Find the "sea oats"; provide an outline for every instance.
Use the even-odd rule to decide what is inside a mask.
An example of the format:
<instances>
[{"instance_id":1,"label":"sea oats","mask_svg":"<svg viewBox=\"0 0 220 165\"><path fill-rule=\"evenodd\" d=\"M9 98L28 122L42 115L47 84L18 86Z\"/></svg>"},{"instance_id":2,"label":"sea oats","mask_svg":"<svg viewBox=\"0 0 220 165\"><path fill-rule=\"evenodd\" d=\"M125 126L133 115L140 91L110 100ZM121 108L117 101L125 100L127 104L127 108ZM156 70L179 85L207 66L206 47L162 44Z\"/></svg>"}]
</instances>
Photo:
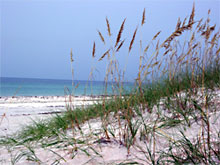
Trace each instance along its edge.
<instances>
[{"instance_id":1,"label":"sea oats","mask_svg":"<svg viewBox=\"0 0 220 165\"><path fill-rule=\"evenodd\" d=\"M220 47L216 52L215 54L218 55L220 52Z\"/></svg>"},{"instance_id":2,"label":"sea oats","mask_svg":"<svg viewBox=\"0 0 220 165\"><path fill-rule=\"evenodd\" d=\"M157 60L155 63L150 66L153 67L157 65L158 65L159 62Z\"/></svg>"},{"instance_id":3,"label":"sea oats","mask_svg":"<svg viewBox=\"0 0 220 165\"><path fill-rule=\"evenodd\" d=\"M196 22L192 22L188 24L188 25L180 27L180 28L175 31L165 40L161 46L166 48L167 50L169 47L171 42L174 38L180 36L185 30L189 30L193 27L191 26Z\"/></svg>"},{"instance_id":4,"label":"sea oats","mask_svg":"<svg viewBox=\"0 0 220 165\"><path fill-rule=\"evenodd\" d=\"M151 45L147 45L145 49L144 48L144 53L146 53L150 46Z\"/></svg>"},{"instance_id":5,"label":"sea oats","mask_svg":"<svg viewBox=\"0 0 220 165\"><path fill-rule=\"evenodd\" d=\"M101 57L99 60L100 61L108 54L109 54L110 49L108 49Z\"/></svg>"},{"instance_id":6,"label":"sea oats","mask_svg":"<svg viewBox=\"0 0 220 165\"><path fill-rule=\"evenodd\" d=\"M201 28L201 30L205 30L207 25L207 22L205 22Z\"/></svg>"},{"instance_id":7,"label":"sea oats","mask_svg":"<svg viewBox=\"0 0 220 165\"><path fill-rule=\"evenodd\" d=\"M159 46L159 41L158 39L156 46L156 50L158 50Z\"/></svg>"},{"instance_id":8,"label":"sea oats","mask_svg":"<svg viewBox=\"0 0 220 165\"><path fill-rule=\"evenodd\" d=\"M142 27L145 22L145 7L143 13L142 17L142 21L141 26L142 24Z\"/></svg>"},{"instance_id":9,"label":"sea oats","mask_svg":"<svg viewBox=\"0 0 220 165\"><path fill-rule=\"evenodd\" d=\"M177 23L175 31L176 31L180 28L181 24L180 18L179 16Z\"/></svg>"},{"instance_id":10,"label":"sea oats","mask_svg":"<svg viewBox=\"0 0 220 165\"><path fill-rule=\"evenodd\" d=\"M138 27L137 27L134 32L132 39L129 46L129 53L131 51L133 43L134 43L135 38L137 31Z\"/></svg>"},{"instance_id":11,"label":"sea oats","mask_svg":"<svg viewBox=\"0 0 220 165\"><path fill-rule=\"evenodd\" d=\"M180 61L183 61L187 55L188 54L183 54L185 55L181 55L178 59L177 65L178 64L182 62Z\"/></svg>"},{"instance_id":12,"label":"sea oats","mask_svg":"<svg viewBox=\"0 0 220 165\"><path fill-rule=\"evenodd\" d=\"M122 33L124 28L124 23L125 25L126 18L125 18L121 25L120 29L118 33L115 45L116 48L117 46L120 41Z\"/></svg>"},{"instance_id":13,"label":"sea oats","mask_svg":"<svg viewBox=\"0 0 220 165\"><path fill-rule=\"evenodd\" d=\"M202 19L200 19L196 27L197 28L195 29L200 28L201 22L203 21L203 17ZM199 31L198 29L197 33Z\"/></svg>"},{"instance_id":14,"label":"sea oats","mask_svg":"<svg viewBox=\"0 0 220 165\"><path fill-rule=\"evenodd\" d=\"M216 26L216 23L214 26L210 27L210 31L214 31Z\"/></svg>"},{"instance_id":15,"label":"sea oats","mask_svg":"<svg viewBox=\"0 0 220 165\"><path fill-rule=\"evenodd\" d=\"M166 51L163 55L165 56L170 50L169 48L167 51L166 49Z\"/></svg>"},{"instance_id":16,"label":"sea oats","mask_svg":"<svg viewBox=\"0 0 220 165\"><path fill-rule=\"evenodd\" d=\"M99 30L97 30L100 37L100 38L105 45L105 41L104 38L102 34Z\"/></svg>"},{"instance_id":17,"label":"sea oats","mask_svg":"<svg viewBox=\"0 0 220 165\"><path fill-rule=\"evenodd\" d=\"M182 26L186 26L185 25L187 18L188 17L185 17L183 22L182 25Z\"/></svg>"},{"instance_id":18,"label":"sea oats","mask_svg":"<svg viewBox=\"0 0 220 165\"><path fill-rule=\"evenodd\" d=\"M106 16L106 21L107 27L108 35L111 36L111 32L110 25L108 18Z\"/></svg>"},{"instance_id":19,"label":"sea oats","mask_svg":"<svg viewBox=\"0 0 220 165\"><path fill-rule=\"evenodd\" d=\"M123 40L118 47L116 51L117 53L119 51L123 44L125 40Z\"/></svg>"},{"instance_id":20,"label":"sea oats","mask_svg":"<svg viewBox=\"0 0 220 165\"><path fill-rule=\"evenodd\" d=\"M162 60L158 66L158 70L159 70L161 66L163 61Z\"/></svg>"},{"instance_id":21,"label":"sea oats","mask_svg":"<svg viewBox=\"0 0 220 165\"><path fill-rule=\"evenodd\" d=\"M211 43L212 46L214 46L217 36L218 33L216 33L212 38L210 43Z\"/></svg>"},{"instance_id":22,"label":"sea oats","mask_svg":"<svg viewBox=\"0 0 220 165\"><path fill-rule=\"evenodd\" d=\"M192 48L193 49L197 47L198 45L199 44L195 44Z\"/></svg>"},{"instance_id":23,"label":"sea oats","mask_svg":"<svg viewBox=\"0 0 220 165\"><path fill-rule=\"evenodd\" d=\"M193 32L191 37L190 42L191 43L194 41L195 37L195 32Z\"/></svg>"},{"instance_id":24,"label":"sea oats","mask_svg":"<svg viewBox=\"0 0 220 165\"><path fill-rule=\"evenodd\" d=\"M192 58L192 61L196 61L195 62L199 61L199 58L195 57L197 58Z\"/></svg>"},{"instance_id":25,"label":"sea oats","mask_svg":"<svg viewBox=\"0 0 220 165\"><path fill-rule=\"evenodd\" d=\"M206 40L208 40L210 36L211 33L210 28L208 25L206 32L205 30L205 36Z\"/></svg>"},{"instance_id":26,"label":"sea oats","mask_svg":"<svg viewBox=\"0 0 220 165\"><path fill-rule=\"evenodd\" d=\"M93 44L93 49L92 56L94 59L95 55L95 41Z\"/></svg>"},{"instance_id":27,"label":"sea oats","mask_svg":"<svg viewBox=\"0 0 220 165\"><path fill-rule=\"evenodd\" d=\"M153 38L152 40L155 40L161 32L160 30Z\"/></svg>"},{"instance_id":28,"label":"sea oats","mask_svg":"<svg viewBox=\"0 0 220 165\"><path fill-rule=\"evenodd\" d=\"M195 10L195 3L193 3L193 6L191 14L189 20L188 25L192 23L193 21L194 23Z\"/></svg>"},{"instance_id":29,"label":"sea oats","mask_svg":"<svg viewBox=\"0 0 220 165\"><path fill-rule=\"evenodd\" d=\"M72 47L71 49L70 55L71 61L71 62L75 61L73 59Z\"/></svg>"}]
</instances>

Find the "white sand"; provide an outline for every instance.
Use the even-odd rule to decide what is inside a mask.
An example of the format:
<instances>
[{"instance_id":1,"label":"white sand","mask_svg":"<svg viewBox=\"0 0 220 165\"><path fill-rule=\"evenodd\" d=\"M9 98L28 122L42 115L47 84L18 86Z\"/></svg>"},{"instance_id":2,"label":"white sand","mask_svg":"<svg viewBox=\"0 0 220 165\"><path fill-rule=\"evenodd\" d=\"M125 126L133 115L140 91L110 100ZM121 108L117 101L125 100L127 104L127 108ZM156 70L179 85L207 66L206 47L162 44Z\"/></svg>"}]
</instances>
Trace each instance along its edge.
<instances>
[{"instance_id":1,"label":"white sand","mask_svg":"<svg viewBox=\"0 0 220 165\"><path fill-rule=\"evenodd\" d=\"M9 97L1 97L0 100L0 115L6 114L13 115L32 114L36 114L50 112L64 111L67 104L69 104L69 97L57 96L37 96L35 97L13 97L15 98ZM86 96L81 96L79 97L72 97L71 99L72 103L75 107L83 105L86 105L93 104L95 100L97 100L100 98L94 98Z\"/></svg>"},{"instance_id":2,"label":"white sand","mask_svg":"<svg viewBox=\"0 0 220 165\"><path fill-rule=\"evenodd\" d=\"M86 148L90 155L91 156L86 155L83 151L78 149L76 156L72 160L72 155L74 155L74 146L63 147L69 142L65 141L63 143L49 147L44 149L39 146L32 147L34 148L36 156L43 162L38 164L53 164L58 159L60 164L69 165L76 165L89 164L93 165L100 164L112 164L121 163L125 161L130 162L138 161L141 164L151 164L151 162L146 159L147 151L147 145L152 150L154 149L149 145L150 139L146 138L141 140L137 138L135 145L130 148L130 153L128 156L127 148L121 144L117 133L118 131L117 119L110 115L111 128L115 129L116 138L111 138L108 142L99 144L95 142L104 137L102 126L100 119L93 119L81 126L83 133L83 137L78 130L74 137L77 138L88 141L86 145L77 144L77 148ZM0 126L1 129L15 129L20 124L30 122L30 118L40 117L41 118L48 117L48 114L39 114L39 112L54 112L57 108L51 105L61 106L65 104L65 98L55 98L57 99L48 98L47 100L38 98L37 99L31 98L32 103L28 101L25 102L29 98L24 98L24 102L25 103L15 102L18 100L10 98L12 99L8 99L17 103L2 102L0 105L6 108L6 105L10 105L8 109L5 113L7 114ZM201 136L201 122L193 122L191 126L184 129L182 125L170 128L157 129L155 135L155 152L162 150L165 152L169 145L169 140L177 141L180 137L180 131L181 129L188 138L193 141L199 136ZM210 109L210 122L211 140L218 142L218 134L220 126L220 91L218 90L215 97L212 101L216 111L218 112L213 112L213 109ZM19 156L19 154L31 152L24 146L18 147L14 146L13 148L0 148L0 164L5 165L10 164L10 159L15 160L14 158ZM150 126L155 120L155 114L146 112L144 113L145 123ZM81 103L92 104L91 98L76 98L74 101L74 106ZM15 164L37 164L27 160L23 157ZM24 111L18 111L17 114L12 109L17 107L14 105L19 105L22 107L26 107ZM102 157L96 154L92 150L87 148L89 146L96 150ZM71 137L73 131L69 130L67 136ZM65 106L59 109L60 111L65 110ZM2 136L3 132L7 135L7 131L2 130ZM139 132L136 137L140 137L140 132ZM40 107L41 111L38 111L38 106ZM66 160L61 160L60 156L65 159ZM31 114L26 117L24 114ZM135 118L134 122L139 120ZM8 131L9 134L14 131ZM11 107L11 111L13 113L9 113ZM30 113L30 109L34 111ZM97 132L97 136L93 135ZM60 149L56 147L60 145ZM216 163L220 163L217 159ZM11 149L13 152L9 152ZM121 124L123 125L123 120Z\"/></svg>"},{"instance_id":3,"label":"white sand","mask_svg":"<svg viewBox=\"0 0 220 165\"><path fill-rule=\"evenodd\" d=\"M57 113L61 113L65 111L66 111L66 105L70 105L70 99L67 95L67 97L61 96L37 96L33 97L1 97L0 100L0 136L9 134L15 132L21 128L21 126L26 125L32 122L32 120L38 120L47 118L53 114ZM101 99L97 97L81 96L79 97L71 97L71 106L75 107L91 105Z\"/></svg>"}]
</instances>

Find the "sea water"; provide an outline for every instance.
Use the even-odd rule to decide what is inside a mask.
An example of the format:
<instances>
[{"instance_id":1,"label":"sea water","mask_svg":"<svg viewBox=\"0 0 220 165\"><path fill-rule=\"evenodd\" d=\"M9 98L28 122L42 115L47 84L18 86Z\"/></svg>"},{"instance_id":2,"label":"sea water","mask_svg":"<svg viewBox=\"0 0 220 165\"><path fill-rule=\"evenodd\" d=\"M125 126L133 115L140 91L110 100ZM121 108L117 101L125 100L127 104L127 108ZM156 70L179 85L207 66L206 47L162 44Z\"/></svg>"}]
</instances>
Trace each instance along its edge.
<instances>
[{"instance_id":1,"label":"sea water","mask_svg":"<svg viewBox=\"0 0 220 165\"><path fill-rule=\"evenodd\" d=\"M106 84L102 81L80 81L64 80L50 79L16 78L11 78L1 77L0 80L0 96L62 96L72 94L76 96L89 95L106 95L118 94L116 93L120 90L117 90L117 84L115 83L107 83L107 87L106 89ZM128 92L132 89L133 85L133 83L127 82L123 84L124 92Z\"/></svg>"}]
</instances>

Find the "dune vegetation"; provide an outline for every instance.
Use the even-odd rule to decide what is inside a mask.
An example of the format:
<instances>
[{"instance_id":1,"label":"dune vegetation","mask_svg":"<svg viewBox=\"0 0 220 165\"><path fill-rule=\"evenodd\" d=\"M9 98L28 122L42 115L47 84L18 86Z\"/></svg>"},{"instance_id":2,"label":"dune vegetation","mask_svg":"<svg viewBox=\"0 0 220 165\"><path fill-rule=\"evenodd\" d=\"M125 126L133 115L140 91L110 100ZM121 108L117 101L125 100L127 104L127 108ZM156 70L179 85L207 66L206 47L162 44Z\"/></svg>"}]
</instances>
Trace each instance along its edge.
<instances>
[{"instance_id":1,"label":"dune vegetation","mask_svg":"<svg viewBox=\"0 0 220 165\"><path fill-rule=\"evenodd\" d=\"M131 35L128 45L123 37L123 31L126 26L126 19L124 19L119 29L117 36L112 36L110 21L106 17L107 37L98 30L98 34L104 45L108 41L112 41L111 46L100 56L96 54L96 45L94 41L92 55L93 60L102 61L105 57L108 61L106 68L105 85L105 89L107 89L110 81L112 84L113 95L108 95L107 90L101 101L96 102L91 106L83 106L79 108L75 108L71 102L74 101L70 99L66 108L66 112L62 114L58 114L47 120L40 121L36 121L31 125L26 126L20 131L8 137L0 137L0 146L7 148L9 153L11 153L11 163L15 164L23 160L34 162L41 164L60 164L71 161L75 159L79 159L79 155L84 154L88 160L85 164L97 159L97 162L105 164L220 164L220 58L220 42L219 44L220 33L215 24L210 26L210 9L206 19L195 20L195 6L193 6L190 17L183 20L179 19L173 32L162 43L159 39L161 31L156 34L149 43L143 43L143 40L136 41L137 35L141 35L141 31L147 23L145 20L145 8L142 14L142 19L140 23ZM130 92L125 92L123 85L126 73L127 64L121 68L117 59L118 55L122 47L128 47L128 53L125 57L125 62L135 44L140 47L139 62L138 71L133 88ZM104 146L117 145L126 150L127 159L123 160L106 161L100 148ZM49 152L55 156L48 161L39 156L39 149L41 153L43 152ZM91 68L91 72L89 76L89 81L93 80L94 68ZM77 84L74 84L74 73L73 75L73 89L77 88ZM71 49L71 67L74 62ZM68 154L62 156L62 151L68 151ZM109 153L113 158L115 153ZM72 66L72 74L75 70ZM70 95L74 95L71 90Z\"/></svg>"}]
</instances>

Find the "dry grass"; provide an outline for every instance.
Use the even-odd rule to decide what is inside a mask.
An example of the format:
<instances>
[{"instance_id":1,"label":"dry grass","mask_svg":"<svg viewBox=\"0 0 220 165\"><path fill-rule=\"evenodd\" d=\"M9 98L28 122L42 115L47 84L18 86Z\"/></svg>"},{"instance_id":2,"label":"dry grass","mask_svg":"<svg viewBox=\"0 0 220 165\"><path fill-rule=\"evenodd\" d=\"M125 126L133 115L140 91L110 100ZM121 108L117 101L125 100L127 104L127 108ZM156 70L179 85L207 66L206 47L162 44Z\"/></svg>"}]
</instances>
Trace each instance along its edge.
<instances>
[{"instance_id":1,"label":"dry grass","mask_svg":"<svg viewBox=\"0 0 220 165\"><path fill-rule=\"evenodd\" d=\"M115 49L116 48L120 41L122 33L124 28L124 23L125 25L126 18L125 18L121 25L120 29L118 33L115 45Z\"/></svg>"},{"instance_id":2,"label":"dry grass","mask_svg":"<svg viewBox=\"0 0 220 165\"><path fill-rule=\"evenodd\" d=\"M135 38L137 31L138 28L136 28L133 34L133 36L129 46L129 53L131 51L132 47L132 46L134 43Z\"/></svg>"}]
</instances>

